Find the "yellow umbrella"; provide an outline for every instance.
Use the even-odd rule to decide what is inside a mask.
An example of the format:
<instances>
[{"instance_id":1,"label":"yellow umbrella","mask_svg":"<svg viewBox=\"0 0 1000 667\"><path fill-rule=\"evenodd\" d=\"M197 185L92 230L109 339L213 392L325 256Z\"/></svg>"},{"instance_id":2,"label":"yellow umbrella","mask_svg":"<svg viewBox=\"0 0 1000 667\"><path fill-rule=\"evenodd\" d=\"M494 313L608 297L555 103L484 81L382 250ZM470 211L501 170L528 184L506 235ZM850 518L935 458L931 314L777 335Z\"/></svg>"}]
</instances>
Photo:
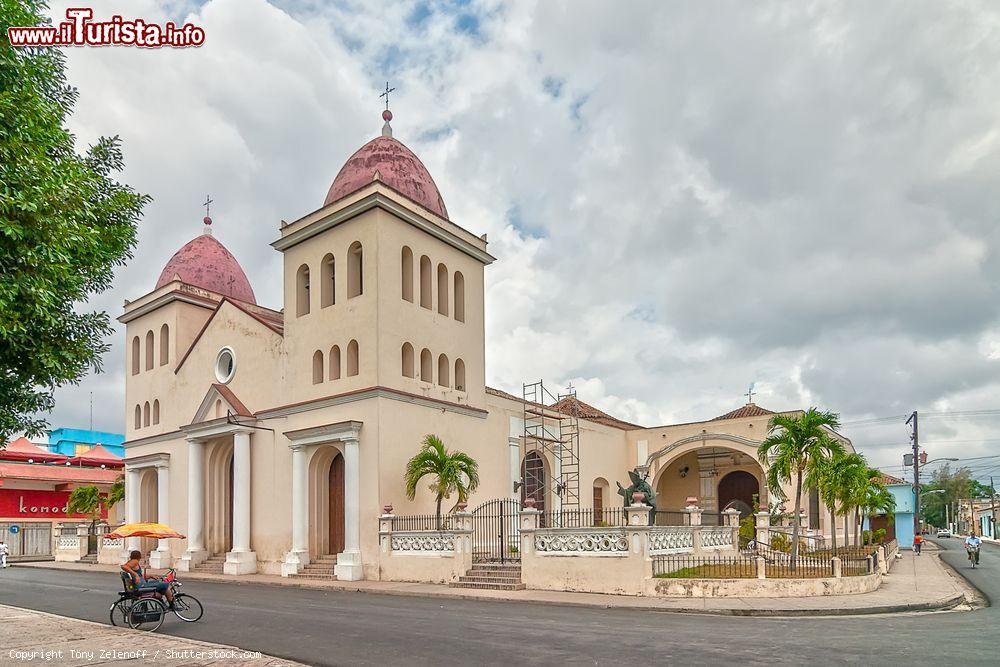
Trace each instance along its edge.
<instances>
[{"instance_id":1,"label":"yellow umbrella","mask_svg":"<svg viewBox=\"0 0 1000 667\"><path fill-rule=\"evenodd\" d=\"M123 525L106 536L112 539L132 537L149 537L161 539L174 538L178 538L182 539L186 537L168 526L158 523L135 523Z\"/></svg>"}]
</instances>

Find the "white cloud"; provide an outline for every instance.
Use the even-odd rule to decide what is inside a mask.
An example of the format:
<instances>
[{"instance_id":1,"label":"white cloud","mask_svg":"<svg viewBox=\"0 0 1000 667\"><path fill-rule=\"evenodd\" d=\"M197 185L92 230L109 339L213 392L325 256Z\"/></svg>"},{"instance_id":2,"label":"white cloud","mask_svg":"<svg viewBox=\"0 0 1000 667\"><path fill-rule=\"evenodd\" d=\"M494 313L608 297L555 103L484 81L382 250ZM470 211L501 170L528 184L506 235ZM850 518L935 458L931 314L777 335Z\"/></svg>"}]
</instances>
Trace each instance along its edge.
<instances>
[{"instance_id":1,"label":"white cloud","mask_svg":"<svg viewBox=\"0 0 1000 667\"><path fill-rule=\"evenodd\" d=\"M852 417L893 414L940 405L988 404L995 393L1000 269L997 197L1000 44L990 38L1000 23L996 5L647 3L536 2L267 4L260 0L215 0L202 6L146 1L102 4L99 10L159 20L185 16L206 28L206 45L192 50L71 49L70 78L83 92L71 125L83 143L103 134L121 134L126 148L126 181L155 197L142 226L136 259L119 274L115 290L95 301L117 315L122 300L151 285L170 254L198 231L203 196L212 192L218 237L240 258L262 303L280 307L279 258L269 247L279 223L318 207L333 176L350 153L379 130L379 88L392 80L395 133L427 163L456 222L491 239L491 251L501 259L487 270L488 379L515 393L524 380L577 381L581 397L623 418L648 423L708 418L737 407L749 382L757 382L759 403L779 410L814 402ZM60 391L55 423L80 423L89 387L100 397L99 427L121 429L121 341L116 339L107 377ZM896 445L871 441L874 462L896 462Z\"/></svg>"}]
</instances>

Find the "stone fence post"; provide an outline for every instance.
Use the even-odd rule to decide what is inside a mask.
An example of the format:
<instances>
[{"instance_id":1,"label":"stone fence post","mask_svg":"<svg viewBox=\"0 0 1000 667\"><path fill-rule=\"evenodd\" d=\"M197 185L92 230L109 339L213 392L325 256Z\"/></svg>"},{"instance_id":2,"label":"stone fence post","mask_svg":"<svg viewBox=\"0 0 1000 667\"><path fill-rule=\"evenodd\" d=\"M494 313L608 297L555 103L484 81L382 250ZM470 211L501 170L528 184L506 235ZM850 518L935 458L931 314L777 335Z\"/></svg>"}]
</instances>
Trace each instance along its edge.
<instances>
[{"instance_id":1,"label":"stone fence post","mask_svg":"<svg viewBox=\"0 0 1000 667\"><path fill-rule=\"evenodd\" d=\"M733 549L739 551L740 514L738 509L730 508L722 512L725 518L725 525L732 527L732 539Z\"/></svg>"},{"instance_id":2,"label":"stone fence post","mask_svg":"<svg viewBox=\"0 0 1000 667\"><path fill-rule=\"evenodd\" d=\"M758 556L756 559L757 579L766 579L766 561L764 557Z\"/></svg>"},{"instance_id":3,"label":"stone fence post","mask_svg":"<svg viewBox=\"0 0 1000 667\"><path fill-rule=\"evenodd\" d=\"M769 544L770 540L769 534L770 522L770 513L766 511L762 511L755 514L756 524L756 539L759 552L764 550L763 544Z\"/></svg>"},{"instance_id":4,"label":"stone fence post","mask_svg":"<svg viewBox=\"0 0 1000 667\"><path fill-rule=\"evenodd\" d=\"M522 568L524 567L526 556L529 560L534 553L534 533L539 527L540 517L542 512L534 507L534 499L528 499L532 501L526 504L524 508L519 512L519 522L521 543L520 547L522 559Z\"/></svg>"},{"instance_id":5,"label":"stone fence post","mask_svg":"<svg viewBox=\"0 0 1000 667\"><path fill-rule=\"evenodd\" d=\"M453 530L455 534L455 556L456 560L455 567L456 576L460 576L472 568L473 552L472 542L473 526L472 513L467 511L463 503L459 506L459 510L454 513L455 523Z\"/></svg>"},{"instance_id":6,"label":"stone fence post","mask_svg":"<svg viewBox=\"0 0 1000 667\"><path fill-rule=\"evenodd\" d=\"M643 503L634 503L626 508L627 517L629 526L648 526L650 517L651 507Z\"/></svg>"},{"instance_id":7,"label":"stone fence post","mask_svg":"<svg viewBox=\"0 0 1000 667\"><path fill-rule=\"evenodd\" d=\"M836 578L842 578L842 562L840 558L835 555L832 559L833 576Z\"/></svg>"},{"instance_id":8,"label":"stone fence post","mask_svg":"<svg viewBox=\"0 0 1000 667\"><path fill-rule=\"evenodd\" d=\"M691 496L686 499L687 505L685 509L687 526L698 526L702 525L702 508L697 504L698 498Z\"/></svg>"},{"instance_id":9,"label":"stone fence post","mask_svg":"<svg viewBox=\"0 0 1000 667\"><path fill-rule=\"evenodd\" d=\"M384 556L389 556L392 552L392 540L393 524L395 517L392 505L387 505L383 507L383 512L379 517L379 534L380 550Z\"/></svg>"}]
</instances>

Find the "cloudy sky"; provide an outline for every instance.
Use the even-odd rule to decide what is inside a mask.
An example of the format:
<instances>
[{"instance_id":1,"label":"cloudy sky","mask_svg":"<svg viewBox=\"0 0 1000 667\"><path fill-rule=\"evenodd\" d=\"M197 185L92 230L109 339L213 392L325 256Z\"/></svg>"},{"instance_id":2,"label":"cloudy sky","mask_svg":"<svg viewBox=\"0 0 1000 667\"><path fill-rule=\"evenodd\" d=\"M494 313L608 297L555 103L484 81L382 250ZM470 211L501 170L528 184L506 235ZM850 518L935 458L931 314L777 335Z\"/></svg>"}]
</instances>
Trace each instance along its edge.
<instances>
[{"instance_id":1,"label":"cloudy sky","mask_svg":"<svg viewBox=\"0 0 1000 667\"><path fill-rule=\"evenodd\" d=\"M758 403L774 410L816 405L842 413L845 422L893 417L845 429L874 464L897 466L908 437L900 415L928 411L921 430L931 456L978 457L1000 452L997 417L938 414L1000 408L1000 196L1000 7L990 2L817 3L524 1L284 2L217 0L207 2L98 2L98 18L120 13L155 21L189 21L206 29L206 44L197 49L69 48L69 76L82 95L70 125L83 147L101 135L120 134L128 163L122 179L154 198L141 225L136 257L92 304L120 315L123 300L148 292L169 255L200 231L201 201L211 192L217 237L243 262L261 304L280 308L280 255L269 247L280 223L316 209L345 158L380 130L380 88L391 81L395 136L419 154L437 181L453 220L475 233L488 233L497 262L487 269L487 377L490 384L519 394L521 382L542 377L556 387L572 382L582 398L624 419L648 425L711 418L741 405L748 385L755 383ZM123 336L118 332L103 374L59 392L53 425L87 425L91 390L96 429L123 429ZM62 18L69 2L54 4L52 16Z\"/></svg>"}]
</instances>

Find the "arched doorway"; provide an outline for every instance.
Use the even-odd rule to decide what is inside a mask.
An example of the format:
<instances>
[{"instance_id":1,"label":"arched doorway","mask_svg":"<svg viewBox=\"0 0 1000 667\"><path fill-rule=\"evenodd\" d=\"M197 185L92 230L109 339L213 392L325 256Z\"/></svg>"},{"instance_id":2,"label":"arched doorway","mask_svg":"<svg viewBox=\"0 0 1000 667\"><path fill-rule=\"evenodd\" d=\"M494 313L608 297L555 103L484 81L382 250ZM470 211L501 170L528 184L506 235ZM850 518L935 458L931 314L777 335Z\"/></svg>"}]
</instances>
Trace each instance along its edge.
<instances>
[{"instance_id":1,"label":"arched doorway","mask_svg":"<svg viewBox=\"0 0 1000 667\"><path fill-rule=\"evenodd\" d=\"M331 463L328 474L329 534L329 554L339 554L344 550L345 540L344 471L344 456L338 453Z\"/></svg>"},{"instance_id":2,"label":"arched doorway","mask_svg":"<svg viewBox=\"0 0 1000 667\"><path fill-rule=\"evenodd\" d=\"M547 478L544 459L536 451L529 451L522 460L521 471L522 484L521 489L521 501L523 506L525 499L531 498L535 499L535 508L540 511L545 512L545 494Z\"/></svg>"},{"instance_id":3,"label":"arched doorway","mask_svg":"<svg viewBox=\"0 0 1000 667\"><path fill-rule=\"evenodd\" d=\"M314 557L339 554L344 551L346 538L345 469L345 458L338 448L328 445L316 447L309 461L308 475L309 493L309 552Z\"/></svg>"},{"instance_id":4,"label":"arched doorway","mask_svg":"<svg viewBox=\"0 0 1000 667\"><path fill-rule=\"evenodd\" d=\"M222 555L232 550L234 461L232 440L221 439L215 442L207 457L206 478L205 537L207 551L212 555Z\"/></svg>"},{"instance_id":5,"label":"arched doorway","mask_svg":"<svg viewBox=\"0 0 1000 667\"><path fill-rule=\"evenodd\" d=\"M751 514L753 510L754 496L759 495L759 483L757 478L749 472L738 470L726 474L720 481L718 487L718 498L720 510L730 507L738 509L742 518Z\"/></svg>"},{"instance_id":6,"label":"arched doorway","mask_svg":"<svg viewBox=\"0 0 1000 667\"><path fill-rule=\"evenodd\" d=\"M148 468L142 471L140 479L140 509L139 522L158 522L158 480L156 468ZM158 546L155 538L144 537L139 539L139 549L144 554L148 554Z\"/></svg>"}]
</instances>

